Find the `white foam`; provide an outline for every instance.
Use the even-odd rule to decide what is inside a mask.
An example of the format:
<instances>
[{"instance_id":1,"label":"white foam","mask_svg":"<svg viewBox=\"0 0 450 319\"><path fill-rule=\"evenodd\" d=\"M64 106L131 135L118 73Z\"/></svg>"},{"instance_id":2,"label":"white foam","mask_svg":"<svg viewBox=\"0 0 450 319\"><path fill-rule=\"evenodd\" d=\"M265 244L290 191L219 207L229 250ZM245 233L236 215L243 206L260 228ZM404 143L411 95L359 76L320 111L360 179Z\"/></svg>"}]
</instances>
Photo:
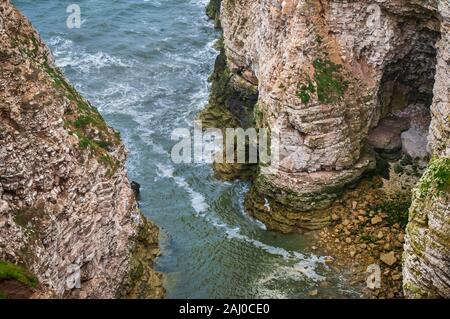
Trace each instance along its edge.
<instances>
[{"instance_id":1,"label":"white foam","mask_svg":"<svg viewBox=\"0 0 450 319\"><path fill-rule=\"evenodd\" d=\"M291 297L284 292L278 289L270 288L271 284L275 283L278 281L293 281L298 282L305 281L305 279L315 282L317 282L325 280L325 277L319 275L312 269L312 265L307 264L305 269L305 264L303 261L292 266L288 266L278 265L273 267L273 271L266 275L256 280L254 284L257 290L258 298L286 299Z\"/></svg>"},{"instance_id":2,"label":"white foam","mask_svg":"<svg viewBox=\"0 0 450 319\"><path fill-rule=\"evenodd\" d=\"M290 272L290 275L285 277L295 280L305 279L305 277L313 281L322 281L326 278L320 275L315 271L318 266L321 265L325 266L325 258L321 256L311 255L307 256L298 252L292 252L282 248L271 246L242 234L238 227L233 228L225 224L218 219L208 215L201 215L206 219L214 226L223 228L225 229L225 233L228 239L240 240L249 243L258 248L272 255L280 256L286 261L293 261L295 264L291 267L282 267L278 270L286 273Z\"/></svg>"},{"instance_id":3,"label":"white foam","mask_svg":"<svg viewBox=\"0 0 450 319\"><path fill-rule=\"evenodd\" d=\"M207 204L203 195L197 192L193 189L190 186L183 177L179 176L173 176L174 171L174 167L172 166L161 164L157 164L157 167L160 172L162 176L173 179L178 186L182 188L190 195L191 201L191 205L194 210L198 215L205 212L209 209L209 205Z\"/></svg>"},{"instance_id":4,"label":"white foam","mask_svg":"<svg viewBox=\"0 0 450 319\"><path fill-rule=\"evenodd\" d=\"M325 278L314 271L319 264L325 265L325 261L324 257L320 257L315 255L307 256L297 252L292 252L282 248L271 246L242 234L238 227L231 227L222 221L217 217L210 214L204 214L208 211L209 206L206 202L204 196L192 189L183 177L178 176L174 176L174 167L169 165L157 164L160 176L173 179L177 185L184 189L191 196L191 205L197 214L208 221L212 226L219 228L223 228L226 236L228 239L245 241L260 249L265 251L270 254L282 257L285 261L293 261L296 263L293 267L294 274L300 274L314 281L320 281Z\"/></svg>"},{"instance_id":5,"label":"white foam","mask_svg":"<svg viewBox=\"0 0 450 319\"><path fill-rule=\"evenodd\" d=\"M89 73L94 69L98 70L107 67L115 66L124 67L129 67L133 64L124 62L119 58L110 55L101 51L94 53L87 53L85 50L74 45L75 44L71 41L58 36L50 38L49 44L53 47L53 54L55 58L57 66L61 68L69 67L69 66L83 73Z\"/></svg>"}]
</instances>

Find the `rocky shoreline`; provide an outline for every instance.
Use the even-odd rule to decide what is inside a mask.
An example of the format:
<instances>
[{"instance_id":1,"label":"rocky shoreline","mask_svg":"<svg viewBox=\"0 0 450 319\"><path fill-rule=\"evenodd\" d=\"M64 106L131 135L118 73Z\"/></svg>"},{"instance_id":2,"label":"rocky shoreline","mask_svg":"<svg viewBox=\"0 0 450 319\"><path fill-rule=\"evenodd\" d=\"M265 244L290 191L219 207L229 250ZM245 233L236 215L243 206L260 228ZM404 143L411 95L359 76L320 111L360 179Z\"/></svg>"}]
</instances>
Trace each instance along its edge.
<instances>
[{"instance_id":1,"label":"rocky shoreline","mask_svg":"<svg viewBox=\"0 0 450 319\"><path fill-rule=\"evenodd\" d=\"M295 0L277 1L263 1L257 5L250 1L211 1L206 12L223 31L223 38L219 40L220 54L212 77L213 88L209 107L201 114L203 119L215 119L214 125L240 124L233 115L248 109L239 99L231 106L227 98L250 87L257 87L257 99L247 123L271 129L281 127L281 166L276 174L267 176L258 174L259 168L226 164L215 165L216 176L225 180L243 177L254 182L244 205L249 213L266 224L267 228L285 233L302 231L314 238L314 249L332 257L328 262L335 271L344 271L367 298L410 298L449 297L448 260L450 243L444 234L450 221L449 197L450 171L448 166L450 135L448 87L448 79L450 7L444 0L425 5L398 0L388 4L377 1L383 25L373 31L362 23L368 18L367 1L344 3L325 1L313 4ZM381 288L368 289L366 284L368 266L381 270ZM416 61L429 61L421 66ZM320 289L310 295L320 295Z\"/></svg>"},{"instance_id":2,"label":"rocky shoreline","mask_svg":"<svg viewBox=\"0 0 450 319\"><path fill-rule=\"evenodd\" d=\"M316 242L313 250L318 251L333 258L327 262L333 271L345 273L348 280L368 298L402 298L402 269L401 265L406 225L408 218L408 209L410 204L407 199L403 201L399 199L387 201L383 191L381 178L376 177L360 183L354 190L350 190L339 203L335 203L330 209L332 218L332 222L322 230L315 232L313 236ZM380 270L380 287L367 285L367 280L372 273L370 266Z\"/></svg>"}]
</instances>

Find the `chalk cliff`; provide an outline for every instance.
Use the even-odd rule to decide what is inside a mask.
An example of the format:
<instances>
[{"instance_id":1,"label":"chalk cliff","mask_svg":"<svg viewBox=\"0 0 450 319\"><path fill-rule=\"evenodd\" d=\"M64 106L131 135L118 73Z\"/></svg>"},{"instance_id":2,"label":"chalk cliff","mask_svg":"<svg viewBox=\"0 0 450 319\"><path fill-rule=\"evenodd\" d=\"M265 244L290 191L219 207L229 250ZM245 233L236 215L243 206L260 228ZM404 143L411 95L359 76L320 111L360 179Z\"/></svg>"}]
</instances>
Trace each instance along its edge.
<instances>
[{"instance_id":1,"label":"chalk cliff","mask_svg":"<svg viewBox=\"0 0 450 319\"><path fill-rule=\"evenodd\" d=\"M237 92L248 92L255 87L257 99L253 112L255 125L280 133L280 168L273 174L258 174L246 199L246 206L253 215L267 224L269 228L285 232L319 229L330 221L329 207L342 193L369 174L377 174L402 156L422 167L432 160L414 195L405 247L404 283L406 296L450 296L450 277L448 228L450 224L448 189L449 181L450 91L449 2L445 0L403 0L315 1L293 0L222 0L220 6L214 0L208 8L209 16L219 19L223 30L221 74L216 79L228 79L228 87L234 87ZM232 117L239 118L239 113L229 100L211 99L209 108L220 103L229 114L221 119Z\"/></svg>"},{"instance_id":2,"label":"chalk cliff","mask_svg":"<svg viewBox=\"0 0 450 319\"><path fill-rule=\"evenodd\" d=\"M0 259L4 268L0 280L0 289L6 294L28 289L21 280L16 286L11 281L18 278L16 273L7 274L14 263L37 278L38 283L28 296L37 297L94 298L132 297L163 297L164 291L160 275L153 270L153 262L158 253L158 229L140 213L124 166L126 151L118 133L106 124L97 110L72 87L54 64L51 54L26 18L7 1L2 1L0 5Z\"/></svg>"}]
</instances>

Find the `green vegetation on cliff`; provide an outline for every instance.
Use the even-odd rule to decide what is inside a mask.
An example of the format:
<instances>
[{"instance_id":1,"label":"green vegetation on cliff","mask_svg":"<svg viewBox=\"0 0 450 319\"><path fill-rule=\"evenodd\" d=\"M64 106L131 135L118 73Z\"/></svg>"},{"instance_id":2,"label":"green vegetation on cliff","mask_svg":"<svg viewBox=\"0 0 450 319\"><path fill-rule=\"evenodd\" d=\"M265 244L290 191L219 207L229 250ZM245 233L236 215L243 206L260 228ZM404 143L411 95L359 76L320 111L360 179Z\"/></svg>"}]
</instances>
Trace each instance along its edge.
<instances>
[{"instance_id":1,"label":"green vegetation on cliff","mask_svg":"<svg viewBox=\"0 0 450 319\"><path fill-rule=\"evenodd\" d=\"M22 267L12 263L4 261L0 261L0 282L4 280L14 280L19 282L23 284L28 287L33 288L37 287L38 283L38 279Z\"/></svg>"},{"instance_id":2,"label":"green vegetation on cliff","mask_svg":"<svg viewBox=\"0 0 450 319\"><path fill-rule=\"evenodd\" d=\"M117 132L114 132L106 123L98 111L76 91L74 87L68 83L61 71L50 63L45 47L39 37L31 32L28 32L27 27L19 30L15 30L10 39L11 47L17 49L21 56L36 61L52 80L55 88L62 91L71 103L66 110L65 119L65 126L71 133L77 135L80 141L79 145L81 149L90 149L93 155L102 163L108 167L108 174L112 175L118 167L118 163L114 159L109 153L111 147L120 144L120 138ZM0 62L10 58L10 54L2 50L0 53ZM218 2L220 9L220 0Z\"/></svg>"},{"instance_id":3,"label":"green vegetation on cliff","mask_svg":"<svg viewBox=\"0 0 450 319\"><path fill-rule=\"evenodd\" d=\"M381 206L381 209L386 212L387 216L387 221L390 226L392 226L397 223L402 229L406 228L408 221L409 213L409 209L411 205L411 200L392 200L384 202Z\"/></svg>"},{"instance_id":4,"label":"green vegetation on cliff","mask_svg":"<svg viewBox=\"0 0 450 319\"><path fill-rule=\"evenodd\" d=\"M237 74L233 74L228 67L224 47L223 38L219 38L215 45L216 49L220 52L215 62L214 70L209 79L212 84L211 89L208 106L201 112L198 118L202 122L203 128L217 128L222 129L225 138L226 128L246 128L255 126L255 108L258 98L258 92L256 87ZM241 179L246 180L252 179L256 171L256 165L248 163L239 164L219 163L214 163L214 169L216 177L220 179L227 180ZM248 149L249 145L247 144L247 149L246 154L248 154Z\"/></svg>"},{"instance_id":5,"label":"green vegetation on cliff","mask_svg":"<svg viewBox=\"0 0 450 319\"><path fill-rule=\"evenodd\" d=\"M316 88L314 84L310 78L309 79L309 75L306 82L306 84L301 83L299 86L299 91L297 92L297 96L301 99L302 103L307 104L308 104L311 98L311 96L310 95L316 92Z\"/></svg>"},{"instance_id":6,"label":"green vegetation on cliff","mask_svg":"<svg viewBox=\"0 0 450 319\"><path fill-rule=\"evenodd\" d=\"M116 297L122 299L128 298L135 299L160 298L164 297L165 291L162 285L162 279L161 274L157 273L153 268L153 263L155 259L159 254L159 248L158 244L159 232L151 222L143 216L141 216L141 223L137 231L136 235L133 239L134 245L129 261L130 265L130 270L124 279L116 293Z\"/></svg>"},{"instance_id":7,"label":"green vegetation on cliff","mask_svg":"<svg viewBox=\"0 0 450 319\"><path fill-rule=\"evenodd\" d=\"M326 59L317 59L313 62L314 72L314 83L307 75L306 83L299 83L297 95L304 104L308 104L311 99L311 94L317 93L318 100L322 103L333 104L339 101L343 96L348 86L348 82L342 79L340 72L342 68L342 65L336 64Z\"/></svg>"},{"instance_id":8,"label":"green vegetation on cliff","mask_svg":"<svg viewBox=\"0 0 450 319\"><path fill-rule=\"evenodd\" d=\"M206 7L206 14L210 19L214 20L215 26L216 28L220 28L220 12L221 0L210 0L210 1Z\"/></svg>"},{"instance_id":9,"label":"green vegetation on cliff","mask_svg":"<svg viewBox=\"0 0 450 319\"><path fill-rule=\"evenodd\" d=\"M428 196L432 189L436 189L438 191L445 191L450 189L450 158L444 157L442 158L438 158L432 159L425 173L421 179L419 186L420 196L424 197Z\"/></svg>"}]
</instances>

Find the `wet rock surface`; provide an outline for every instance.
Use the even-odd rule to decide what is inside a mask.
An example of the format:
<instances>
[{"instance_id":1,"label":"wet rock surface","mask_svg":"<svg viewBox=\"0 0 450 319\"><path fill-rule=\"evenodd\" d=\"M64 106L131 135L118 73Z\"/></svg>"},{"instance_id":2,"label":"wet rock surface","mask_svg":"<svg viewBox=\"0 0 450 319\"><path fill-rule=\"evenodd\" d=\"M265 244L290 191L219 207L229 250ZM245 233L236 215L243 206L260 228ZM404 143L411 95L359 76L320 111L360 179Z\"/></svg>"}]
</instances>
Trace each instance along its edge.
<instances>
[{"instance_id":1,"label":"wet rock surface","mask_svg":"<svg viewBox=\"0 0 450 319\"><path fill-rule=\"evenodd\" d=\"M331 224L325 228L315 233L314 237L317 242L315 251L320 251L332 257L327 264L333 270L342 273L366 298L403 298L401 258L403 250L405 227L407 222L409 203L407 198L394 198L388 200L383 189L383 184L380 178L375 178L363 182L353 190L346 193L340 202L333 205L330 209L332 220Z\"/></svg>"}]
</instances>

